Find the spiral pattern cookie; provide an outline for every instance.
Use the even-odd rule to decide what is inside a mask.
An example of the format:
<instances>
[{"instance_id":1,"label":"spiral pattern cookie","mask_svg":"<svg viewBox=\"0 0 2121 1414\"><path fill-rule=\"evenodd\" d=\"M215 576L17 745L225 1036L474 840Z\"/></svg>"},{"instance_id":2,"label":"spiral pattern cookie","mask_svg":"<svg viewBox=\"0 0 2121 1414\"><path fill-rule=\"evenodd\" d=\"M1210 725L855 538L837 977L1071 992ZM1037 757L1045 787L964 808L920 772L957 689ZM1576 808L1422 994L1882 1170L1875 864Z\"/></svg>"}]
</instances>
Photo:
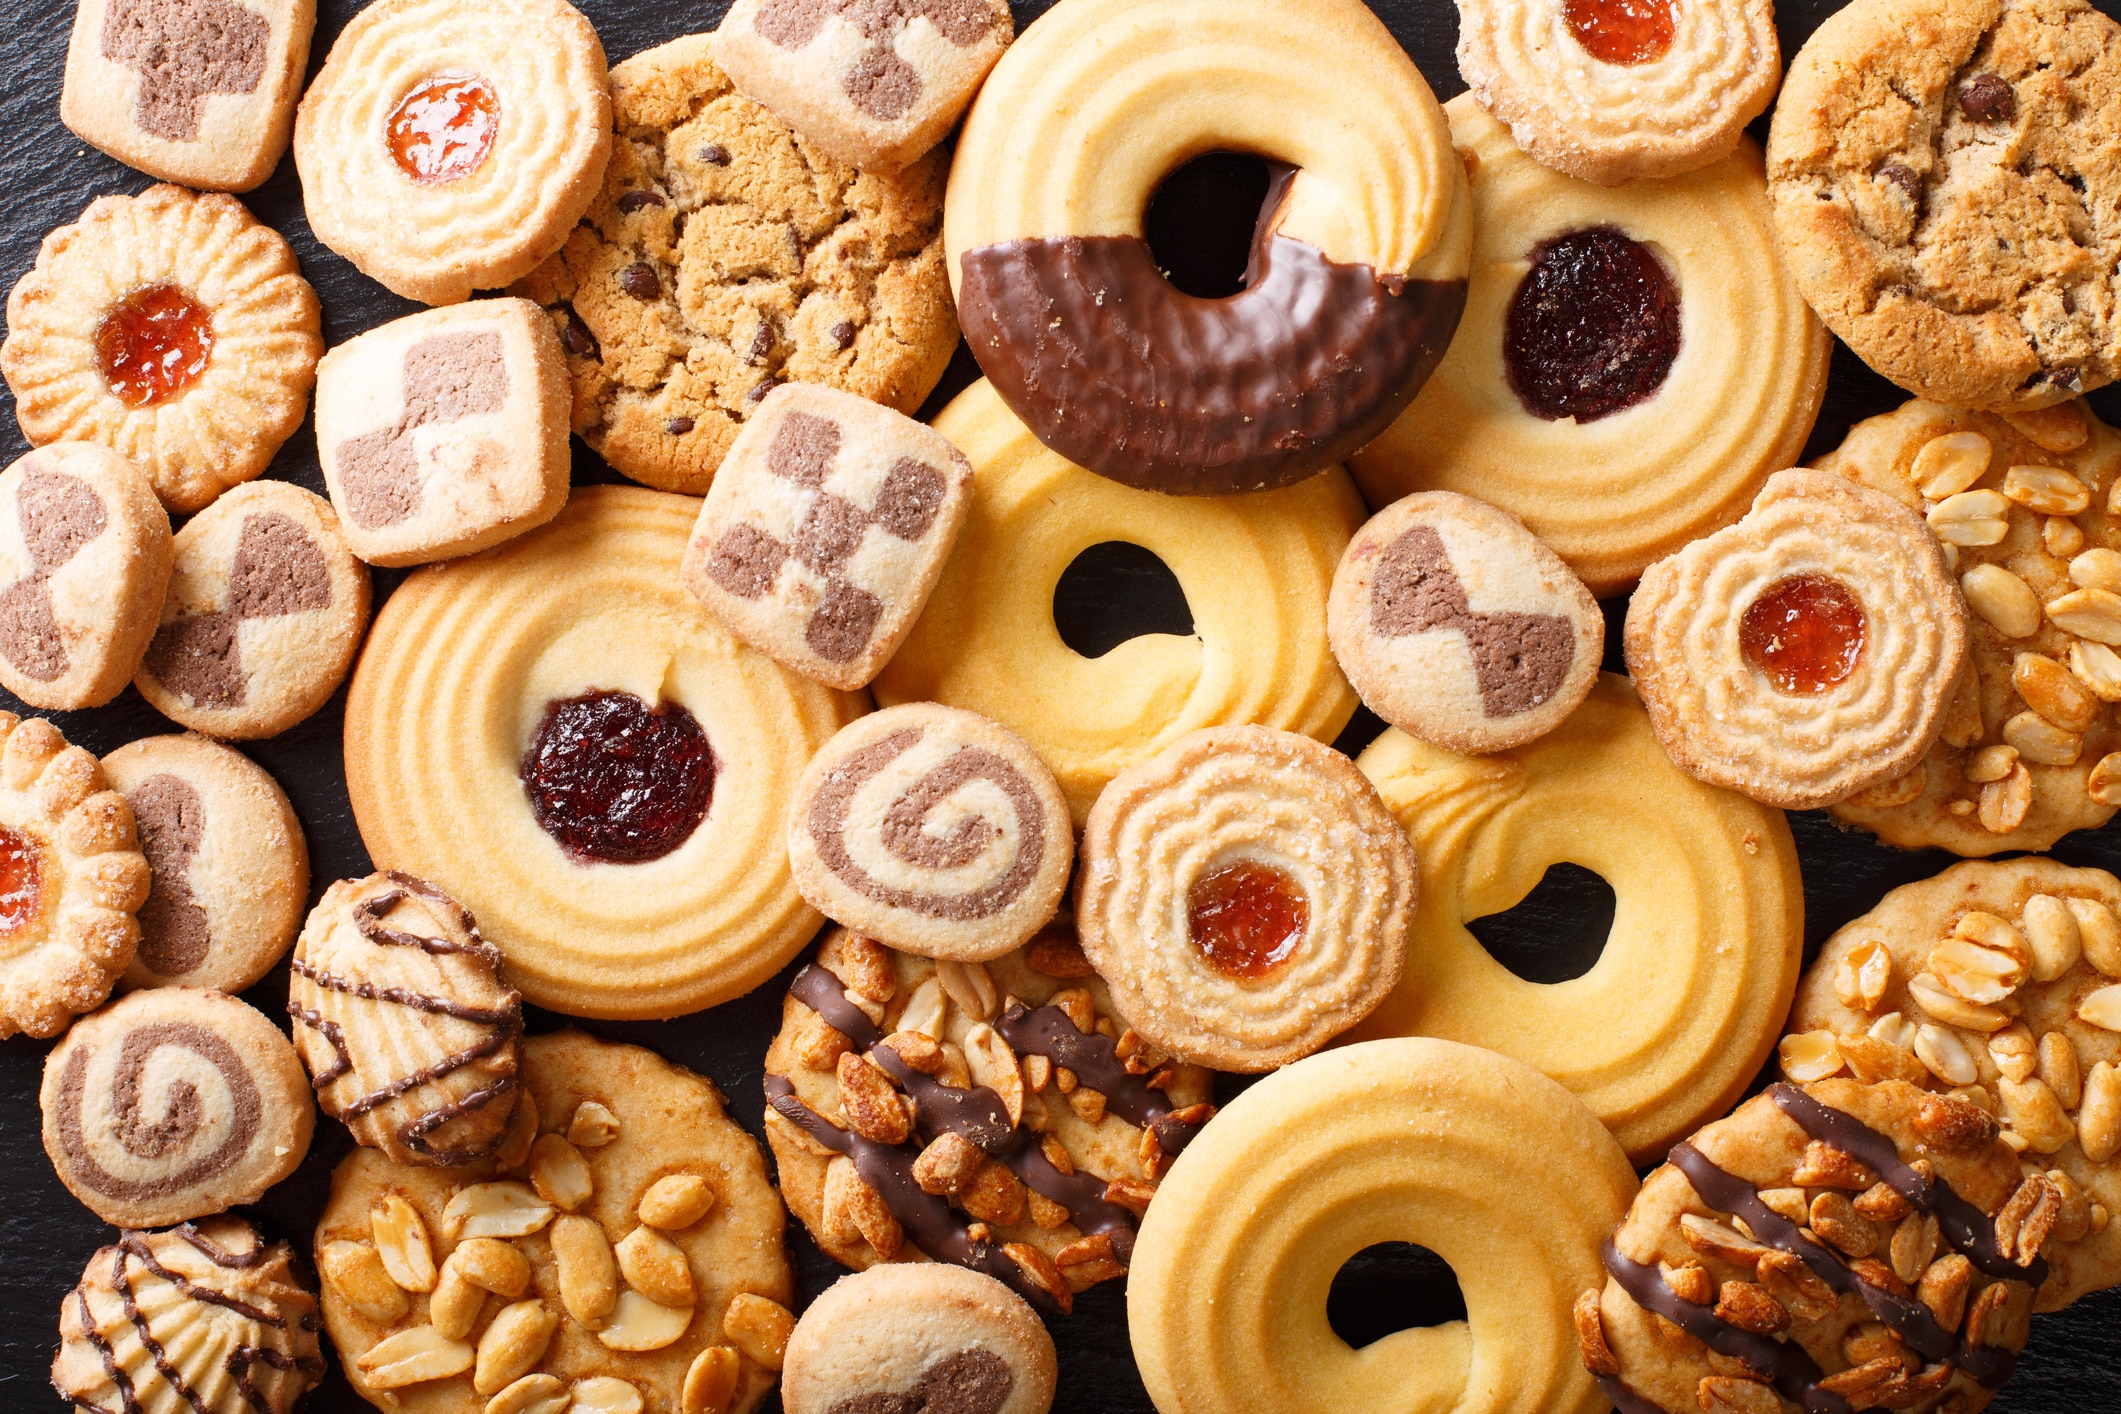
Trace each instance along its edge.
<instances>
[{"instance_id":1,"label":"spiral pattern cookie","mask_svg":"<svg viewBox=\"0 0 2121 1414\"><path fill-rule=\"evenodd\" d=\"M105 444L145 472L165 505L178 513L200 511L225 490L259 475L303 418L322 348L320 306L285 240L230 197L160 184L136 196L105 196L90 204L78 221L46 236L34 267L9 293L6 341L0 344L0 370L14 394L23 435L35 446L70 439Z\"/></svg>"},{"instance_id":2,"label":"spiral pattern cookie","mask_svg":"<svg viewBox=\"0 0 2121 1414\"><path fill-rule=\"evenodd\" d=\"M554 522L471 560L419 571L394 593L379 617L347 699L346 756L349 791L363 839L379 867L414 871L466 905L507 961L509 982L535 1004L578 1015L654 1018L683 1014L739 995L771 976L814 934L820 919L794 888L784 841L796 780L809 760L864 704L801 678L740 643L680 587L678 570L699 503L642 489L581 489ZM614 747L624 768L605 771Z\"/></svg>"},{"instance_id":3,"label":"spiral pattern cookie","mask_svg":"<svg viewBox=\"0 0 2121 1414\"><path fill-rule=\"evenodd\" d=\"M110 785L94 755L70 745L48 721L0 712L0 1038L20 1033L41 1037L56 1035L77 1015L98 1007L133 959L141 936L136 914L149 892L152 874L138 846L132 809Z\"/></svg>"},{"instance_id":4,"label":"spiral pattern cookie","mask_svg":"<svg viewBox=\"0 0 2121 1414\"><path fill-rule=\"evenodd\" d=\"M1777 472L1742 520L1650 568L1630 601L1626 623L1626 662L1660 740L1675 762L1698 778L1790 810L1830 805L1913 769L1941 732L1967 657L1967 617L1942 549L1916 515L1892 498L1821 471Z\"/></svg>"},{"instance_id":5,"label":"spiral pattern cookie","mask_svg":"<svg viewBox=\"0 0 2121 1414\"><path fill-rule=\"evenodd\" d=\"M1047 1414L1053 1401L1058 1365L1052 1338L1027 1302L994 1278L947 1263L885 1263L840 1279L807 1308L789 1340L781 1393L787 1414L863 1414L909 1410L932 1414Z\"/></svg>"},{"instance_id":6,"label":"spiral pattern cookie","mask_svg":"<svg viewBox=\"0 0 2121 1414\"><path fill-rule=\"evenodd\" d=\"M130 1410L142 1414L292 1414L324 1376L314 1282L287 1242L269 1242L247 1220L222 1215L160 1232L131 1232L96 1253L60 1307L60 1346L52 1366L52 1384L78 1408Z\"/></svg>"},{"instance_id":7,"label":"spiral pattern cookie","mask_svg":"<svg viewBox=\"0 0 2121 1414\"><path fill-rule=\"evenodd\" d=\"M983 380L952 402L934 424L974 465L971 511L925 612L873 688L880 704L932 701L981 713L1022 736L1052 768L1079 823L1107 781L1122 768L1152 756L1189 731L1226 722L1254 722L1330 741L1353 715L1357 701L1333 660L1323 626L1334 566L1362 518L1361 503L1344 474L1336 471L1283 491L1209 500L1144 493L1095 477L1042 446ZM1052 617L1055 588L1071 563L1090 547L1119 539L1149 549L1169 567L1184 590L1194 623L1194 637L1137 637L1092 660L1064 643Z\"/></svg>"},{"instance_id":8,"label":"spiral pattern cookie","mask_svg":"<svg viewBox=\"0 0 2121 1414\"><path fill-rule=\"evenodd\" d=\"M1493 0L1459 0L1458 65L1484 109L1509 125L1518 144L1545 165L1570 176L1608 186L1687 173L1732 153L1747 123L1768 107L1781 77L1781 54L1770 0L1716 0L1678 5L1669 0L1542 0L1529 4Z\"/></svg>"},{"instance_id":9,"label":"spiral pattern cookie","mask_svg":"<svg viewBox=\"0 0 2121 1414\"><path fill-rule=\"evenodd\" d=\"M307 218L318 239L395 293L433 305L462 303L474 290L501 288L523 276L560 247L597 194L612 148L605 53L591 24L565 0L525 0L500 11L457 0L385 0L367 7L341 32L298 111L293 144Z\"/></svg>"},{"instance_id":10,"label":"spiral pattern cookie","mask_svg":"<svg viewBox=\"0 0 2121 1414\"><path fill-rule=\"evenodd\" d=\"M1312 1052L1374 1011L1398 981L1417 890L1416 863L1405 836L1370 783L1345 756L1306 737L1259 727L1225 726L1196 732L1114 778L1093 806L1085 832L1074 907L1084 953L1110 986L1116 1007L1146 1041L1186 1060L1230 1071L1269 1071Z\"/></svg>"},{"instance_id":11,"label":"spiral pattern cookie","mask_svg":"<svg viewBox=\"0 0 2121 1414\"><path fill-rule=\"evenodd\" d=\"M1461 756L1388 732L1358 759L1413 843L1422 882L1400 985L1354 1036L1429 1035L1481 1046L1521 1059L1563 1083L1609 1126L1632 1157L1648 1160L1741 1095L1770 1052L1801 968L1803 903L1795 846L1782 813L1688 777L1664 755L1638 698L1624 680L1606 674L1567 723L1529 746L1487 757ZM1613 928L1593 969L1572 980L1544 986L1522 980L1485 951L1465 923L1513 908L1559 862L1572 862L1603 877L1617 897Z\"/></svg>"},{"instance_id":12,"label":"spiral pattern cookie","mask_svg":"<svg viewBox=\"0 0 2121 1414\"><path fill-rule=\"evenodd\" d=\"M1768 474L1795 464L1820 408L1832 342L1777 260L1759 151L1747 140L1730 156L1683 176L1608 189L1560 175L1535 161L1469 94L1444 106L1469 171L1476 240L1465 316L1446 356L1404 416L1350 463L1370 502L1381 506L1418 489L1452 490L1482 499L1519 518L1601 597L1626 590L1648 565L1742 515Z\"/></svg>"},{"instance_id":13,"label":"spiral pattern cookie","mask_svg":"<svg viewBox=\"0 0 2121 1414\"><path fill-rule=\"evenodd\" d=\"M131 463L97 444L65 442L31 452L0 474L0 629L0 684L31 705L57 711L102 705L118 695L136 671L159 616L174 556L169 521L150 484Z\"/></svg>"},{"instance_id":14,"label":"spiral pattern cookie","mask_svg":"<svg viewBox=\"0 0 2121 1414\"><path fill-rule=\"evenodd\" d=\"M1403 1038L1343 1048L1308 1058L1252 1086L1209 1125L1174 1165L1143 1225L1128 1289L1128 1326L1137 1365L1160 1414L1211 1414L1240 1408L1323 1414L1346 1410L1538 1410L1556 1414L1592 1414L1605 1406L1576 1360L1567 1303L1598 1271L1598 1246L1636 1193L1635 1177L1617 1144L1567 1091L1515 1061L1473 1047ZM1336 1273L1356 1252L1383 1242L1412 1242L1437 1252L1458 1276L1471 1321L1402 1330L1354 1351L1329 1326L1326 1299Z\"/></svg>"},{"instance_id":15,"label":"spiral pattern cookie","mask_svg":"<svg viewBox=\"0 0 2121 1414\"><path fill-rule=\"evenodd\" d=\"M2046 1256L2052 1273L2036 1292L2035 1310L2053 1310L2121 1280L2121 1163L2121 916L2121 882L2102 870L2072 868L2049 859L2029 857L2002 862L1963 861L1931 879L1902 886L1829 938L1800 986L1780 1052L1785 1075L1804 1083L1845 1073L1867 1082L1896 1079L1970 1100L1992 1116L2029 1173L2043 1173L2057 1189L2059 1217Z\"/></svg>"},{"instance_id":16,"label":"spiral pattern cookie","mask_svg":"<svg viewBox=\"0 0 2121 1414\"><path fill-rule=\"evenodd\" d=\"M253 1201L299 1166L309 1147L315 1114L302 1068L285 1036L254 1008L222 993L191 988L163 987L138 991L75 1023L47 1058L40 1096L44 1147L63 1183L102 1219L122 1228L146 1228L194 1218Z\"/></svg>"},{"instance_id":17,"label":"spiral pattern cookie","mask_svg":"<svg viewBox=\"0 0 2121 1414\"><path fill-rule=\"evenodd\" d=\"M882 710L845 727L813 758L797 785L788 831L788 850L797 888L825 916L890 946L929 957L982 962L1024 945L1058 910L1075 855L1067 802L1050 770L1020 737L973 713L929 704L909 704Z\"/></svg>"}]
</instances>

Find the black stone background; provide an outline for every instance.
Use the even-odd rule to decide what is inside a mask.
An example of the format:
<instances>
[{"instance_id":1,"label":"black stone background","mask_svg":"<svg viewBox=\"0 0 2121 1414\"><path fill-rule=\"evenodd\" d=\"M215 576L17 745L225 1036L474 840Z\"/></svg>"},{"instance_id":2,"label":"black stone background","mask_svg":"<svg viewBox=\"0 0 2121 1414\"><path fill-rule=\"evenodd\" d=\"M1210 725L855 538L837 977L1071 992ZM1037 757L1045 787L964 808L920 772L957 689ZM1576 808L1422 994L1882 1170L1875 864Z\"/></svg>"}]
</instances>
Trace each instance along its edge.
<instances>
[{"instance_id":1,"label":"black stone background","mask_svg":"<svg viewBox=\"0 0 2121 1414\"><path fill-rule=\"evenodd\" d=\"M47 1380L59 1302L95 1248L115 1237L60 1186L41 1150L36 1092L48 1043L18 1037L0 1044L0 1410L55 1408ZM10 284L32 266L41 237L102 193L141 191L150 179L83 145L60 125L57 108L73 5L66 0L0 0L0 53L8 57L0 120L0 278ZM2121 1290L2038 1320L2019 1375L1991 1408L2016 1414L2089 1414L2121 1407ZM754 1135L762 1126L761 1064L789 974L711 1013L664 1023L579 1023L600 1036L642 1044L715 1079ZM368 873L370 864L351 817L338 750L344 695L285 736L243 747L287 787L307 833L314 862L313 899L331 879ZM1610 890L1575 866L1558 866L1525 904L1476 929L1518 972L1539 981L1580 975L1594 961L1612 914ZM1070 640L1093 655L1140 631L1190 631L1182 593L1147 552L1092 554L1071 571L1057 596L1057 614ZM1893 852L1816 814L1792 816L1805 875L1808 943L1813 947L1896 885L1928 876L1952 861L1945 854ZM1464 1312L1446 1268L1418 1250L1372 1251L1345 1267L1331 1309L1340 1332L1358 1345L1392 1330ZM1062 1362L1058 1409L1075 1414L1149 1411L1125 1338L1123 1283L1112 1282L1079 1299L1075 1316L1052 1323ZM310 236L292 162L245 201L290 240L322 300L329 345L418 308L387 293ZM725 5L708 0L575 0L596 25L612 61L718 22ZM307 1163L249 1212L270 1231L304 1246L350 1138L340 1125L321 1121ZM1444 99L1464 89L1453 56L1456 10L1445 0L1371 0ZM1834 447L1852 421L1895 406L1903 396L1837 345L1827 402L1807 454ZM1208 175L1157 215L1180 243L1214 235L1258 198L1232 192L1228 170ZM105 753L130 740L175 729L130 689L110 707L58 717L69 739ZM2053 853L2069 862L2121 869L2121 821L2115 827L2066 839ZM309 425L285 446L268 474L323 491ZM839 1274L794 1224L787 1240L805 1300ZM1784 0L1780 25L1787 55L1834 6L1829 0ZM321 0L310 74L358 7L347 0ZM366 1408L334 1368L308 1408L333 1414ZM245 997L284 1025L285 967ZM581 484L618 479L577 441L573 480ZM26 451L12 416L0 416L0 465ZM963 349L930 412L976 374ZM1362 712L1339 744L1358 751L1382 726ZM2121 387L2090 399L2108 421L2121 421ZM1612 602L1609 666L1618 670L1619 601ZM403 572L376 571L378 604ZM1015 0L1020 27L1048 4ZM534 1032L569 1024L563 1017L533 1013ZM2121 0L2098 0L2112 14Z\"/></svg>"}]
</instances>

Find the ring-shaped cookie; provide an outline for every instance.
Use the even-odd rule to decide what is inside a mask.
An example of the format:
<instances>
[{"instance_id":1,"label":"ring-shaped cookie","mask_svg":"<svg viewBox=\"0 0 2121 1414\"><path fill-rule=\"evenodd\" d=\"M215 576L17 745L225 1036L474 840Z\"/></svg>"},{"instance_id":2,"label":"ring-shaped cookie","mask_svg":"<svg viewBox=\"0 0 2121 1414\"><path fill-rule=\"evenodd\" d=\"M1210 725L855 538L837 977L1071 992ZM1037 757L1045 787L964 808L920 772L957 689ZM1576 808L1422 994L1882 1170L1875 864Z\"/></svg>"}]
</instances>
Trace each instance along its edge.
<instances>
[{"instance_id":1,"label":"ring-shaped cookie","mask_svg":"<svg viewBox=\"0 0 2121 1414\"><path fill-rule=\"evenodd\" d=\"M1233 722L1256 723L1331 741L1358 705L1332 657L1325 633L1326 605L1337 560L1364 516L1347 476L1337 470L1296 487L1238 498L1178 499L1136 490L1093 476L1042 445L982 379L945 409L934 424L975 466L970 509L956 546L918 624L873 686L879 705L930 700L982 713L1024 736L1054 770L1079 826L1110 777L1197 728ZM1195 636L1144 635L1088 660L1064 643L1053 617L1053 593L1064 571L1085 549L1114 540L1136 544L1156 554L1180 581L1194 620Z\"/></svg>"},{"instance_id":2,"label":"ring-shaped cookie","mask_svg":"<svg viewBox=\"0 0 2121 1414\"><path fill-rule=\"evenodd\" d=\"M1434 95L1394 38L1359 0L1065 0L1027 29L989 75L958 142L944 219L951 278L970 348L1004 396L1047 445L1079 464L1132 486L1198 495L1284 487L1342 460L1392 422L1430 372L1458 322L1471 239L1463 176ZM1220 301L1187 296L1164 279L1144 237L1144 212L1159 183L1190 159L1215 150L1253 151L1296 170L1269 195L1244 292Z\"/></svg>"},{"instance_id":3,"label":"ring-shaped cookie","mask_svg":"<svg viewBox=\"0 0 2121 1414\"><path fill-rule=\"evenodd\" d=\"M1542 1411L1546 1414L1590 1414L1607 1406L1580 1362L1569 1310L1575 1292L1602 1279L1598 1248L1635 1195L1636 1179L1618 1145L1565 1089L1508 1057L1447 1042L1405 1038L1331 1050L1299 1062L1250 1088L1200 1131L1164 1178L1133 1249L1127 1315L1136 1360L1159 1414L1206 1414L1269 1409L1286 1414ZM1354 1351L1328 1325L1327 1293L1342 1263L1364 1248L1387 1241L1417 1242L1449 1261L1466 1297L1469 1322L1404 1329Z\"/></svg>"},{"instance_id":4,"label":"ring-shaped cookie","mask_svg":"<svg viewBox=\"0 0 2121 1414\"><path fill-rule=\"evenodd\" d=\"M508 980L535 1004L576 1015L663 1019L732 999L770 977L815 933L821 918L796 893L783 840L795 781L812 754L859 710L858 699L808 682L739 643L678 586L678 566L700 503L665 493L616 487L580 489L556 520L489 553L417 572L388 600L362 657L348 700L344 748L350 797L363 838L378 868L416 870L467 906L506 958ZM716 767L706 816L671 852L639 864L580 863L536 820L519 771L549 706L590 690L630 693L645 703L674 702L697 718Z\"/></svg>"},{"instance_id":5,"label":"ring-shaped cookie","mask_svg":"<svg viewBox=\"0 0 2121 1414\"><path fill-rule=\"evenodd\" d=\"M1609 189L1561 176L1519 149L1506 127L1463 94L1444 108L1470 171L1475 241L1465 315L1448 354L1403 417L1350 463L1370 502L1380 506L1420 489L1454 490L1486 500L1519 517L1601 597L1626 589L1649 564L1741 516L1767 474L1794 464L1814 423L1825 386L1831 341L1778 261L1758 148L1748 140L1731 156L1684 176ZM1536 416L1514 390L1505 353L1505 329L1539 249L1563 237L1601 231L1622 235L1656 257L1678 298L1678 345L1660 382L1638 401L1590 420Z\"/></svg>"},{"instance_id":6,"label":"ring-shaped cookie","mask_svg":"<svg viewBox=\"0 0 2121 1414\"><path fill-rule=\"evenodd\" d=\"M1530 1063L1574 1091L1637 1160L1652 1160L1708 1116L1724 1112L1761 1068L1794 992L1801 961L1803 901L1793 840L1782 813L1689 777L1666 758L1633 691L1623 679L1605 674L1580 709L1555 731L1526 747L1485 757L1460 756L1389 731L1357 761L1410 835L1422 882L1401 985L1353 1036L1429 1035L1486 1047ZM1560 861L1600 874L1616 895L1614 923L1598 963L1581 977L1548 986L1526 982L1485 951L1464 924L1514 907Z\"/></svg>"}]
</instances>

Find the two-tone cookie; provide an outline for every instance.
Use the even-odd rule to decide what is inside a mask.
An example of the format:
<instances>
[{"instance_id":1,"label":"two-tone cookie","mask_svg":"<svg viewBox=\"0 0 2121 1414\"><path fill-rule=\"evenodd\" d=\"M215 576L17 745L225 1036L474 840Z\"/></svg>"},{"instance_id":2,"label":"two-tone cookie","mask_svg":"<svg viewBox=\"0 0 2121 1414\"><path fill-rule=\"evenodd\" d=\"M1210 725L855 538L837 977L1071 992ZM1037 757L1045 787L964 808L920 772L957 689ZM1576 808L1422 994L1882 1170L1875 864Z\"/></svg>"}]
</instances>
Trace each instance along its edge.
<instances>
[{"instance_id":1,"label":"two-tone cookie","mask_svg":"<svg viewBox=\"0 0 2121 1414\"><path fill-rule=\"evenodd\" d=\"M0 616L0 684L34 707L65 711L106 704L132 679L158 620L174 557L169 519L144 476L127 460L94 443L63 442L29 453L0 474Z\"/></svg>"},{"instance_id":2,"label":"two-tone cookie","mask_svg":"<svg viewBox=\"0 0 2121 1414\"><path fill-rule=\"evenodd\" d=\"M525 300L487 300L415 314L367 332L329 352L317 368L316 429L322 473L346 540L356 555L372 565L403 566L476 552L549 521L567 500L570 464L568 433L572 397L559 338L543 312Z\"/></svg>"},{"instance_id":3,"label":"two-tone cookie","mask_svg":"<svg viewBox=\"0 0 2121 1414\"><path fill-rule=\"evenodd\" d=\"M369 573L350 551L331 505L313 493L285 482L265 481L238 488L188 523L175 541L175 565L161 619L135 681L150 705L184 726L223 740L274 736L310 716L332 695L349 669L369 616Z\"/></svg>"}]
</instances>

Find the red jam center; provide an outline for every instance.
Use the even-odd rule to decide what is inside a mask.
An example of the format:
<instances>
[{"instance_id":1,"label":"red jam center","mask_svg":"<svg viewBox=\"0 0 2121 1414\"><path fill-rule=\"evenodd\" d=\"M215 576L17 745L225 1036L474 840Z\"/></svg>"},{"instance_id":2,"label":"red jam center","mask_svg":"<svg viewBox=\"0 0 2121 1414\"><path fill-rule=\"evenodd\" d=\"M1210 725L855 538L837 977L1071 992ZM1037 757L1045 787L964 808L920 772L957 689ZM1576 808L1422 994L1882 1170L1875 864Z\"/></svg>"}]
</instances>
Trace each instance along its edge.
<instances>
[{"instance_id":1,"label":"red jam center","mask_svg":"<svg viewBox=\"0 0 2121 1414\"><path fill-rule=\"evenodd\" d=\"M667 702L653 708L631 693L596 690L550 703L522 763L520 775L539 824L576 858L589 862L636 863L659 859L683 845L704 818L711 804L716 765L703 729L684 707Z\"/></svg>"},{"instance_id":2,"label":"red jam center","mask_svg":"<svg viewBox=\"0 0 2121 1414\"><path fill-rule=\"evenodd\" d=\"M1571 32L1586 51L1608 64L1631 65L1660 59L1669 49L1675 29L1670 0L1566 0L1565 17Z\"/></svg>"},{"instance_id":3,"label":"red jam center","mask_svg":"<svg viewBox=\"0 0 2121 1414\"><path fill-rule=\"evenodd\" d=\"M478 171L493 147L499 124L499 103L494 91L482 78L446 75L432 80L405 96L391 116L387 130L389 150L400 169L411 179L425 185L439 185L463 179Z\"/></svg>"},{"instance_id":4,"label":"red jam center","mask_svg":"<svg viewBox=\"0 0 2121 1414\"><path fill-rule=\"evenodd\" d=\"M1865 646L1866 624L1862 607L1844 585L1823 576L1807 575L1781 580L1747 607L1740 625L1740 648L1749 664L1764 675L1777 690L1787 695L1815 695L1845 680L1856 668Z\"/></svg>"},{"instance_id":5,"label":"red jam center","mask_svg":"<svg viewBox=\"0 0 2121 1414\"><path fill-rule=\"evenodd\" d=\"M1504 323L1504 356L1507 380L1527 410L1541 419L1592 422L1646 400L1656 392L1668 375L1680 344L1680 298L1657 256L1617 230L1604 226L1570 233L1538 245L1530 255L1531 267L1514 296Z\"/></svg>"},{"instance_id":6,"label":"red jam center","mask_svg":"<svg viewBox=\"0 0 2121 1414\"><path fill-rule=\"evenodd\" d=\"M139 289L124 297L105 314L96 331L95 342L100 368L111 392L130 408L160 404L192 386L207 370L215 340L210 311L175 286L159 285Z\"/></svg>"},{"instance_id":7,"label":"red jam center","mask_svg":"<svg viewBox=\"0 0 2121 1414\"><path fill-rule=\"evenodd\" d=\"M41 899L41 852L35 841L10 829L0 826L0 936L15 933L29 924L37 915Z\"/></svg>"},{"instance_id":8,"label":"red jam center","mask_svg":"<svg viewBox=\"0 0 2121 1414\"><path fill-rule=\"evenodd\" d=\"M1293 879L1279 869L1254 861L1238 861L1207 873L1195 881L1188 893L1188 922L1192 941L1211 965L1226 975L1247 979L1261 978L1286 961L1306 933L1309 912L1307 899Z\"/></svg>"}]
</instances>

